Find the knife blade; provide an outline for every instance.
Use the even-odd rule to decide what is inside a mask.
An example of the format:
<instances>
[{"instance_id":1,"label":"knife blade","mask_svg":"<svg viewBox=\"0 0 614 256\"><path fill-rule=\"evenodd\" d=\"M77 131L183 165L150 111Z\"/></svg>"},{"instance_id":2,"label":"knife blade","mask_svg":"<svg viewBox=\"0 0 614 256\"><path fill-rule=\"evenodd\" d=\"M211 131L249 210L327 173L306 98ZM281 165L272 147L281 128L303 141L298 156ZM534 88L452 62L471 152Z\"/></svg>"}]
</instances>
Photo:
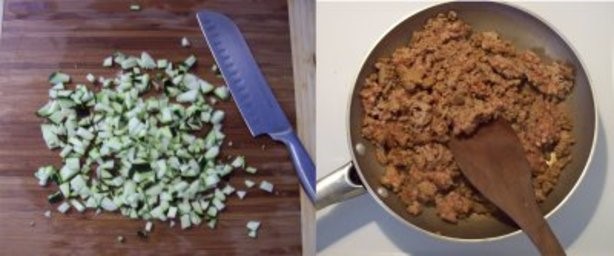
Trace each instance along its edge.
<instances>
[{"instance_id":1,"label":"knife blade","mask_svg":"<svg viewBox=\"0 0 614 256\"><path fill-rule=\"evenodd\" d=\"M294 132L285 114L279 105L270 88L264 76L261 72L248 46L239 29L231 19L217 12L204 10L197 13L197 17L201 30L225 81L252 136L267 134L275 140L283 142L288 148L300 181L309 198L313 201L315 194L315 169L314 164Z\"/></svg>"}]
</instances>

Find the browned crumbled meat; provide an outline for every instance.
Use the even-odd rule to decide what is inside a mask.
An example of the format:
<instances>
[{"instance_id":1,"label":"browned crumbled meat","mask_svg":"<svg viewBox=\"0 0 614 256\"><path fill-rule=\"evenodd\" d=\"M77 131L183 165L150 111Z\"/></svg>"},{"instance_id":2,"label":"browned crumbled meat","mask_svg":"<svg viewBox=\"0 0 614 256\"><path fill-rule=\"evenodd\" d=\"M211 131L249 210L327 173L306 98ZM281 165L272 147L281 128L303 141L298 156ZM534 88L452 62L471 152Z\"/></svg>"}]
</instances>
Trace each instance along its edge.
<instances>
[{"instance_id":1,"label":"browned crumbled meat","mask_svg":"<svg viewBox=\"0 0 614 256\"><path fill-rule=\"evenodd\" d=\"M503 40L499 37L498 33L491 31L486 31L488 32L476 33L473 39L474 45L478 45L482 49L491 53L498 54L509 54L515 52L514 48L511 43Z\"/></svg>"},{"instance_id":2,"label":"browned crumbled meat","mask_svg":"<svg viewBox=\"0 0 614 256\"><path fill-rule=\"evenodd\" d=\"M387 166L381 179L381 183L391 188L392 188L393 191L397 192L403 183L404 176L400 174L397 168L393 166Z\"/></svg>"},{"instance_id":3,"label":"browned crumbled meat","mask_svg":"<svg viewBox=\"0 0 614 256\"><path fill-rule=\"evenodd\" d=\"M450 112L450 116L453 126L453 135L463 134L470 134L476 129L479 124L489 121L494 117L497 112L499 112L502 106L497 99L489 102L481 100L465 98L463 105L449 108Z\"/></svg>"},{"instance_id":4,"label":"browned crumbled meat","mask_svg":"<svg viewBox=\"0 0 614 256\"><path fill-rule=\"evenodd\" d=\"M391 81L394 77L394 67L390 65L389 64L385 59L382 59L375 67L378 69L377 80L379 84L385 84Z\"/></svg>"},{"instance_id":5,"label":"browned crumbled meat","mask_svg":"<svg viewBox=\"0 0 614 256\"><path fill-rule=\"evenodd\" d=\"M472 201L468 198L465 197L454 191L453 191L442 197L438 197L436 203L438 215L443 219L450 222L455 223L457 222L459 218L466 217L470 212L472 208Z\"/></svg>"},{"instance_id":6,"label":"browned crumbled meat","mask_svg":"<svg viewBox=\"0 0 614 256\"><path fill-rule=\"evenodd\" d=\"M413 201L408 205L407 210L410 214L415 215L419 215L422 211L423 205L416 201Z\"/></svg>"},{"instance_id":7,"label":"browned crumbled meat","mask_svg":"<svg viewBox=\"0 0 614 256\"><path fill-rule=\"evenodd\" d=\"M491 214L497 209L471 186L461 173L446 145L450 137L462 134L470 135L483 123L499 118L507 120L518 134L533 170L533 187L538 201L543 201L555 186L562 170L571 160L570 151L574 143L570 115L563 102L573 88L574 73L571 67L559 61L549 61L528 50L519 50L494 31L477 32L457 17L456 13L451 12L429 19L421 30L414 32L408 45L398 48L389 56L382 56L375 65L376 72L368 76L360 92L360 96L365 113L362 122L362 135L376 145L376 159L386 167L381 183L396 193L407 206L409 214L419 215L425 207L435 207L439 216L444 220L454 223L473 214Z\"/></svg>"},{"instance_id":8,"label":"browned crumbled meat","mask_svg":"<svg viewBox=\"0 0 614 256\"><path fill-rule=\"evenodd\" d=\"M416 189L417 187L418 193L418 200L421 202L428 202L432 200L437 195L438 189L436 185L429 181L425 180L417 184Z\"/></svg>"},{"instance_id":9,"label":"browned crumbled meat","mask_svg":"<svg viewBox=\"0 0 614 256\"><path fill-rule=\"evenodd\" d=\"M572 68L559 62L554 62L550 64L545 63L534 53L530 51L525 51L520 56L521 61L523 61L525 74L529 83L542 93L560 98L565 98L566 96L571 90L573 86L573 72Z\"/></svg>"},{"instance_id":10,"label":"browned crumbled meat","mask_svg":"<svg viewBox=\"0 0 614 256\"><path fill-rule=\"evenodd\" d=\"M385 156L387 157L386 161L397 167L406 167L410 166L413 162L413 153L403 149L397 148L396 148L389 150Z\"/></svg>"},{"instance_id":11,"label":"browned crumbled meat","mask_svg":"<svg viewBox=\"0 0 614 256\"><path fill-rule=\"evenodd\" d=\"M404 64L400 64L396 66L396 72L402 85L404 86L404 89L412 91L417 85L422 83L422 78L424 74L424 70L417 68L413 67L409 68L403 65Z\"/></svg>"},{"instance_id":12,"label":"browned crumbled meat","mask_svg":"<svg viewBox=\"0 0 614 256\"><path fill-rule=\"evenodd\" d=\"M521 68L517 66L514 60L509 58L504 57L498 54L493 56L488 56L486 60L492 67L496 73L507 79L517 79L522 78L523 74Z\"/></svg>"}]
</instances>

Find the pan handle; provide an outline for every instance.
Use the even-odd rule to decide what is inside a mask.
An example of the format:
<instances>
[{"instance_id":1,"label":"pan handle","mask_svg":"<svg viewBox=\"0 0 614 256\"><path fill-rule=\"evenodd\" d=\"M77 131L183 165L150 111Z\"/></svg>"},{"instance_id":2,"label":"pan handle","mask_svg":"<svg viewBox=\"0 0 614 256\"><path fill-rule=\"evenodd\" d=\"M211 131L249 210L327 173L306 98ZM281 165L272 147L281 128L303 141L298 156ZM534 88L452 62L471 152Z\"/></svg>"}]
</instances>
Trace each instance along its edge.
<instances>
[{"instance_id":1,"label":"pan handle","mask_svg":"<svg viewBox=\"0 0 614 256\"><path fill-rule=\"evenodd\" d=\"M328 175L318 180L316 187L316 196L315 205L317 210L321 209L333 204L352 198L365 193L366 191L355 170L353 162L345 164Z\"/></svg>"}]
</instances>

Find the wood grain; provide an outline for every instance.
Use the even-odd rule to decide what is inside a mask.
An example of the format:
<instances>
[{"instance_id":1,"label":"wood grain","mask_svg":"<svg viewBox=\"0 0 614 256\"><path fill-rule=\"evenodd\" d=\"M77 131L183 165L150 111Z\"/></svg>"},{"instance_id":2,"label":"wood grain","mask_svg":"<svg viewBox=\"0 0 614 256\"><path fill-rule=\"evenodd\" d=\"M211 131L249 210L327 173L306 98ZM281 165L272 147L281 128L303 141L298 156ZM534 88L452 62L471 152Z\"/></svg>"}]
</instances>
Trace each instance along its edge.
<instances>
[{"instance_id":1,"label":"wood grain","mask_svg":"<svg viewBox=\"0 0 614 256\"><path fill-rule=\"evenodd\" d=\"M303 143L311 156L315 156L315 89L315 0L288 0L288 6L290 21L290 30L292 49L295 92L297 119L298 134ZM315 210L312 203L305 194L301 192L301 216L303 255L315 255Z\"/></svg>"},{"instance_id":2,"label":"wood grain","mask_svg":"<svg viewBox=\"0 0 614 256\"><path fill-rule=\"evenodd\" d=\"M4 7L4 2L5 4L4 0L0 0L0 21L4 20L3 19ZM2 26L0 22L0 37L2 34Z\"/></svg>"},{"instance_id":3,"label":"wood grain","mask_svg":"<svg viewBox=\"0 0 614 256\"><path fill-rule=\"evenodd\" d=\"M275 183L275 195L253 189L249 190L246 200L230 199L227 209L221 216L218 228L212 231L204 226L183 231L176 227L172 229L165 223L155 222L154 233L145 241L138 238L135 232L143 227L144 221L126 219L118 214L106 213L96 216L92 213L80 214L72 212L65 216L54 212L51 219L43 218L43 211L57 207L46 202L46 195L57 188L51 187L39 187L32 175L39 166L45 164L59 164L58 152L47 150L41 136L39 126L41 122L33 113L47 101L47 78L50 72L60 69L72 75L76 82L85 82L85 74L90 73L110 76L114 71L101 68L101 60L117 49L134 55L145 49L156 58L168 58L179 62L193 52L199 58L196 73L217 84L224 83L207 72L213 61L203 40L194 15L197 9L208 8L222 12L234 19L243 32L256 58L290 120L295 119L291 53L286 1L171 1L89 1L80 0L46 1L8 0L4 6L3 29L0 44L0 255L289 255L301 254L300 210L298 182L285 147L267 138L252 138L233 102L227 102L219 105L228 112L225 129L233 146L222 149L226 155L244 154L251 165L260 168L256 176L238 172L230 180L239 188L246 176L258 181L265 179ZM258 239L247 238L245 223L253 219L263 220ZM193 47L186 49L179 46L181 36L189 37ZM137 13L129 11L130 3L139 3L143 9ZM115 242L118 235L126 237L126 243Z\"/></svg>"}]
</instances>

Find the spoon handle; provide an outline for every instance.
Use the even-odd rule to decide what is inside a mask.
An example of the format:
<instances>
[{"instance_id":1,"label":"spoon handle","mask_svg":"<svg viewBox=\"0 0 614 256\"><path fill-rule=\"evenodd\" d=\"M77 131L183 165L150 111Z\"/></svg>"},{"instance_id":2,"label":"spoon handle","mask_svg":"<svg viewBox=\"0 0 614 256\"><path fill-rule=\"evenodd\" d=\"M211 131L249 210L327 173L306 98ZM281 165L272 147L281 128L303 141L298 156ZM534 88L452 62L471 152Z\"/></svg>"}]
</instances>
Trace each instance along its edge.
<instances>
[{"instance_id":1,"label":"spoon handle","mask_svg":"<svg viewBox=\"0 0 614 256\"><path fill-rule=\"evenodd\" d=\"M526 214L520 214L524 217L515 218L516 223L524 230L534 244L538 249L541 255L554 256L566 255L564 250L539 209L538 205L534 201L531 203L525 204Z\"/></svg>"}]
</instances>

